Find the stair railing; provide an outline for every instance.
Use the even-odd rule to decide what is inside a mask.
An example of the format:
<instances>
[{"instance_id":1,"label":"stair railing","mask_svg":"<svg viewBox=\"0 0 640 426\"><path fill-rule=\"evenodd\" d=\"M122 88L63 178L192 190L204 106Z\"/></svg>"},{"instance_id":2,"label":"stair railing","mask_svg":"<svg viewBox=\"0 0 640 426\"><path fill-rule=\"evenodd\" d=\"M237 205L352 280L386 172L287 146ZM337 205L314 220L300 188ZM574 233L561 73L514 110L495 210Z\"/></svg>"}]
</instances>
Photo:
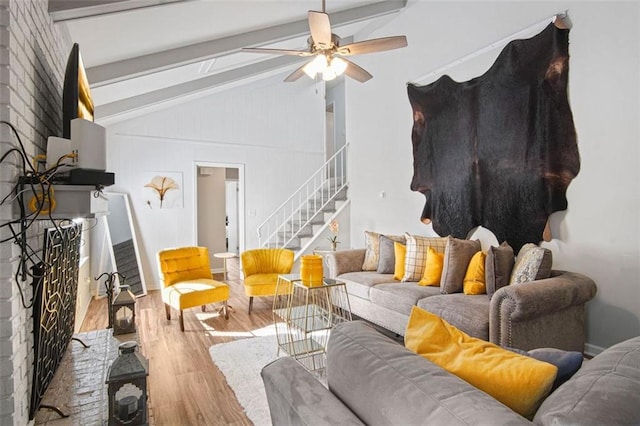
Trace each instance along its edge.
<instances>
[{"instance_id":1,"label":"stair railing","mask_svg":"<svg viewBox=\"0 0 640 426\"><path fill-rule=\"evenodd\" d=\"M339 150L330 158L264 221L257 228L259 247L290 248L294 250L300 249L292 243L296 237L305 236L307 232L311 232L314 222L322 224L324 220L323 215L323 209L335 199L337 195L347 187L347 175L346 171L348 144Z\"/></svg>"}]
</instances>

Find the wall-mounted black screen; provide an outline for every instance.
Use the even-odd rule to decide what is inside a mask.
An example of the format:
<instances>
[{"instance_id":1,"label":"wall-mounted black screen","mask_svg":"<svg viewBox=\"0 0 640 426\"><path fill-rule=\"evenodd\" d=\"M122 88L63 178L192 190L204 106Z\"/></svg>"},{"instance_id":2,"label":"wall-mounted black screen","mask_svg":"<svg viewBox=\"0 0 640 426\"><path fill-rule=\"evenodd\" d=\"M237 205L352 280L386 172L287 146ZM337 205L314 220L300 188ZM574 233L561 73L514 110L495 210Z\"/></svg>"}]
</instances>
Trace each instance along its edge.
<instances>
[{"instance_id":1,"label":"wall-mounted black screen","mask_svg":"<svg viewBox=\"0 0 640 426\"><path fill-rule=\"evenodd\" d=\"M86 74L83 64L78 43L74 43L68 59L65 74L63 93L63 137L69 139L70 137L70 121L76 118L82 118L90 121L94 121L94 107Z\"/></svg>"}]
</instances>

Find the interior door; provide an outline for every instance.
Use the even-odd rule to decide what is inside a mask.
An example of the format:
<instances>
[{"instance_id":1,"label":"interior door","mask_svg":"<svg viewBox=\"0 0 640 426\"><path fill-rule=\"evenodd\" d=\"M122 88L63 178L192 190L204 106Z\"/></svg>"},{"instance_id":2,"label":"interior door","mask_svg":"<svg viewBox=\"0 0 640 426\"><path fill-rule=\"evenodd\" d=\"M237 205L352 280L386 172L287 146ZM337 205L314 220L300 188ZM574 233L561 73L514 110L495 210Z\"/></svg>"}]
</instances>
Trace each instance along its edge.
<instances>
[{"instance_id":1,"label":"interior door","mask_svg":"<svg viewBox=\"0 0 640 426\"><path fill-rule=\"evenodd\" d=\"M226 213L226 227L227 249L228 252L239 253L239 234L238 211L238 196L239 188L238 181L225 181Z\"/></svg>"}]
</instances>

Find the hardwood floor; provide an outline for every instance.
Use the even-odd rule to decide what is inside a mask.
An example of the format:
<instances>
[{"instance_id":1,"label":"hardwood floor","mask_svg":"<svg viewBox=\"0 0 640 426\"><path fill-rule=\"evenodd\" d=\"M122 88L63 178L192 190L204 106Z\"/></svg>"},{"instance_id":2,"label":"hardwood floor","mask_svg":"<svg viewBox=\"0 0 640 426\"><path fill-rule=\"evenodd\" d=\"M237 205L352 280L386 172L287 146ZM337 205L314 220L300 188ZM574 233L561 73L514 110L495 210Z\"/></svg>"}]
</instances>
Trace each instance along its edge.
<instances>
[{"instance_id":1,"label":"hardwood floor","mask_svg":"<svg viewBox=\"0 0 640 426\"><path fill-rule=\"evenodd\" d=\"M248 315L248 299L245 295L238 269L238 259L229 259L228 264L228 283L230 287L229 303L234 309L227 321L216 313L217 306L208 305L206 313L197 308L185 311L184 318L185 333L181 332L176 312L172 312L172 321L166 321L164 308L159 291L150 291L148 295L137 299L136 308L137 312L136 323L142 352L149 360L150 370L148 380L152 425L251 425L221 373L210 358L209 347L215 344L250 337L252 331L272 324L271 306L273 298L255 298L252 314ZM104 298L92 300L81 330L86 331L107 328L107 304ZM220 273L214 279L223 280Z\"/></svg>"}]
</instances>

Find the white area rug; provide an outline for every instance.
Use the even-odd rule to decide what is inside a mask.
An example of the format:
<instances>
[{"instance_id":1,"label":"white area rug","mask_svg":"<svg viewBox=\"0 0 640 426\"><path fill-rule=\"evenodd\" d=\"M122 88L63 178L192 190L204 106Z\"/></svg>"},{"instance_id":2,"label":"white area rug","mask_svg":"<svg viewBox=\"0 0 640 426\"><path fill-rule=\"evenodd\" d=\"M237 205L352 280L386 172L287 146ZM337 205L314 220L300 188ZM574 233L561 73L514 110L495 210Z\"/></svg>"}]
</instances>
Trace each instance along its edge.
<instances>
[{"instance_id":1,"label":"white area rug","mask_svg":"<svg viewBox=\"0 0 640 426\"><path fill-rule=\"evenodd\" d=\"M248 418L257 426L272 425L263 383L260 374L261 369L267 364L278 358L277 353L277 342L273 327L269 327L252 333L259 336L210 346L210 354L214 363L221 370Z\"/></svg>"}]
</instances>

